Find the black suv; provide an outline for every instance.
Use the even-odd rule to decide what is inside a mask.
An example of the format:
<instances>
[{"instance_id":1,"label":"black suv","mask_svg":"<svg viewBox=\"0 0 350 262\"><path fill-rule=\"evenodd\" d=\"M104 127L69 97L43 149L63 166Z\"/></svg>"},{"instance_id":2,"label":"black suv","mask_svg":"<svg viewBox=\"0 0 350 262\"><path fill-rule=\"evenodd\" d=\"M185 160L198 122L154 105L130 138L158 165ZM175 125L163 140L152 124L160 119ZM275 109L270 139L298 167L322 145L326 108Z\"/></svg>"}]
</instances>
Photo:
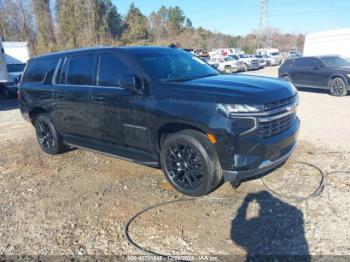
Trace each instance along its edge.
<instances>
[{"instance_id":1,"label":"black suv","mask_svg":"<svg viewBox=\"0 0 350 262\"><path fill-rule=\"evenodd\" d=\"M299 87L309 87L329 90L330 94L336 96L345 96L349 90L350 92L350 60L347 58L339 56L319 56L317 57L303 57L290 59L286 60L279 70L279 78L292 82Z\"/></svg>"},{"instance_id":2,"label":"black suv","mask_svg":"<svg viewBox=\"0 0 350 262\"><path fill-rule=\"evenodd\" d=\"M285 162L295 149L299 122L296 113L298 98L296 89L289 82L266 78L239 75L233 76L221 75L206 63L186 52L173 48L151 47L129 47L125 48L105 48L83 49L54 53L34 58L29 61L19 87L20 108L24 118L32 122L36 130L38 141L45 152L52 155L63 152L69 147L83 148L119 157L149 166L162 168L168 181L179 191L187 195L196 196L207 194L219 186L222 181L233 181L236 185L242 180L267 172Z\"/></svg>"}]
</instances>

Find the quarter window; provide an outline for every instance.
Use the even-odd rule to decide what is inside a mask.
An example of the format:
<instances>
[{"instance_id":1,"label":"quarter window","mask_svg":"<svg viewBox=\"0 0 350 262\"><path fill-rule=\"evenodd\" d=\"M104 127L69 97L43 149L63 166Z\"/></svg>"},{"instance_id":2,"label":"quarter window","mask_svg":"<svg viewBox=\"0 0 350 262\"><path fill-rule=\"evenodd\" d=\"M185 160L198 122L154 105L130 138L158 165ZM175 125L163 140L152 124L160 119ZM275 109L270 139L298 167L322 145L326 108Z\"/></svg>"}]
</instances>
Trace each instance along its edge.
<instances>
[{"instance_id":1,"label":"quarter window","mask_svg":"<svg viewBox=\"0 0 350 262\"><path fill-rule=\"evenodd\" d=\"M51 59L46 59L34 60L28 64L27 68L23 76L22 81L27 83L36 82L42 82L46 79L47 80L51 80L59 59L57 58L49 58Z\"/></svg>"},{"instance_id":2,"label":"quarter window","mask_svg":"<svg viewBox=\"0 0 350 262\"><path fill-rule=\"evenodd\" d=\"M119 81L121 77L126 75L130 75L132 71L129 66L122 62L116 54L108 53L104 53L106 54L101 54L99 59L98 74L98 85L101 86L119 86Z\"/></svg>"},{"instance_id":3,"label":"quarter window","mask_svg":"<svg viewBox=\"0 0 350 262\"><path fill-rule=\"evenodd\" d=\"M66 78L66 84L79 85L90 85L92 81L91 80L92 71L93 67L93 55L83 55L79 56L74 56L70 57L68 65L68 68Z\"/></svg>"}]
</instances>

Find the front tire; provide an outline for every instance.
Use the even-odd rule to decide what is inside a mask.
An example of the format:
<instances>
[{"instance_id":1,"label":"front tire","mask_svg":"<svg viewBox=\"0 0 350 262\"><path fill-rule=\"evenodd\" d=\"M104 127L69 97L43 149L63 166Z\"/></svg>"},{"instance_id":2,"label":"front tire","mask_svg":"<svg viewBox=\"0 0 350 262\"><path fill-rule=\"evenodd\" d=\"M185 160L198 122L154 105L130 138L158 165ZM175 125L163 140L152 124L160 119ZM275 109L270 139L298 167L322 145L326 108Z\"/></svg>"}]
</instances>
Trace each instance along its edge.
<instances>
[{"instance_id":1,"label":"front tire","mask_svg":"<svg viewBox=\"0 0 350 262\"><path fill-rule=\"evenodd\" d=\"M61 137L56 130L51 120L47 114L41 114L35 119L34 124L36 131L37 139L40 146L44 152L50 155L53 155L61 153L67 150L67 147L65 146Z\"/></svg>"},{"instance_id":2,"label":"front tire","mask_svg":"<svg viewBox=\"0 0 350 262\"><path fill-rule=\"evenodd\" d=\"M160 159L162 168L166 178L173 187L180 192L186 195L199 197L208 194L218 186L222 178L222 171L215 148L206 135L198 131L188 129L171 135L167 137L161 147Z\"/></svg>"},{"instance_id":3,"label":"front tire","mask_svg":"<svg viewBox=\"0 0 350 262\"><path fill-rule=\"evenodd\" d=\"M331 79L330 78L328 85L330 93L333 96L345 96L347 93L347 83L340 77L335 77Z\"/></svg>"}]
</instances>

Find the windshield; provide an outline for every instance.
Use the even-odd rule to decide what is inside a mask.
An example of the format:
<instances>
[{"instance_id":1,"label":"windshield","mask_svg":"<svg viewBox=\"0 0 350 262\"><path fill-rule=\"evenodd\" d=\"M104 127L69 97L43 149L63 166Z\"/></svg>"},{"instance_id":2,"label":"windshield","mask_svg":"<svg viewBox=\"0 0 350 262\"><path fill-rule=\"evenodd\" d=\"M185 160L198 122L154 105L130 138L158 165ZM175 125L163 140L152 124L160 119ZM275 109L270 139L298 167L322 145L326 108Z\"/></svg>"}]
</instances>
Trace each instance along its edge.
<instances>
[{"instance_id":1,"label":"windshield","mask_svg":"<svg viewBox=\"0 0 350 262\"><path fill-rule=\"evenodd\" d=\"M161 50L150 51L136 54L134 55L138 61L142 66L147 73L151 78L163 81L184 81L219 74L217 71L203 61L189 53L175 49L172 50L165 49Z\"/></svg>"},{"instance_id":2,"label":"windshield","mask_svg":"<svg viewBox=\"0 0 350 262\"><path fill-rule=\"evenodd\" d=\"M250 56L246 54L240 54L239 57L242 58L249 58Z\"/></svg>"},{"instance_id":3,"label":"windshield","mask_svg":"<svg viewBox=\"0 0 350 262\"><path fill-rule=\"evenodd\" d=\"M263 56L261 55L255 55L256 58L263 58Z\"/></svg>"},{"instance_id":4,"label":"windshield","mask_svg":"<svg viewBox=\"0 0 350 262\"><path fill-rule=\"evenodd\" d=\"M235 55L231 55L229 56L235 60L239 60L239 57Z\"/></svg>"},{"instance_id":5,"label":"windshield","mask_svg":"<svg viewBox=\"0 0 350 262\"><path fill-rule=\"evenodd\" d=\"M235 60L231 57L225 57L224 60L227 61L232 61Z\"/></svg>"},{"instance_id":6,"label":"windshield","mask_svg":"<svg viewBox=\"0 0 350 262\"><path fill-rule=\"evenodd\" d=\"M272 52L271 55L274 56L279 56L281 54L278 52Z\"/></svg>"},{"instance_id":7,"label":"windshield","mask_svg":"<svg viewBox=\"0 0 350 262\"><path fill-rule=\"evenodd\" d=\"M321 57L321 59L325 64L328 67L337 67L350 66L350 59L343 57L333 56L331 57Z\"/></svg>"},{"instance_id":8,"label":"windshield","mask_svg":"<svg viewBox=\"0 0 350 262\"><path fill-rule=\"evenodd\" d=\"M23 72L26 64L7 64L7 70L9 73L14 72Z\"/></svg>"}]
</instances>

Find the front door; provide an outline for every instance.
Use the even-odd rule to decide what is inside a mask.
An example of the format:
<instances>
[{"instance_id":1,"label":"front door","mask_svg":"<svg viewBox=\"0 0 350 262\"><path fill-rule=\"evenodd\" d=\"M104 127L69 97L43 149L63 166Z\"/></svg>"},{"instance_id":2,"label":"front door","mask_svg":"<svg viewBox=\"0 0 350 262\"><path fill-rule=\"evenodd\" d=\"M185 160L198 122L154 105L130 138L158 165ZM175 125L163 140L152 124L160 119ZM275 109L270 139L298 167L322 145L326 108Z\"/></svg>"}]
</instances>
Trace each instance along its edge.
<instances>
[{"instance_id":1,"label":"front door","mask_svg":"<svg viewBox=\"0 0 350 262\"><path fill-rule=\"evenodd\" d=\"M139 118L140 114L139 101L145 96L132 93L130 90L125 89L120 86L120 80L123 76L134 75L134 70L125 62L122 59L117 52L99 53L97 76L97 85L91 89L91 106L93 109L92 117L94 122L93 131L96 139L102 142L118 146L128 147L143 150L147 150L148 140L148 128L140 124Z\"/></svg>"}]
</instances>

